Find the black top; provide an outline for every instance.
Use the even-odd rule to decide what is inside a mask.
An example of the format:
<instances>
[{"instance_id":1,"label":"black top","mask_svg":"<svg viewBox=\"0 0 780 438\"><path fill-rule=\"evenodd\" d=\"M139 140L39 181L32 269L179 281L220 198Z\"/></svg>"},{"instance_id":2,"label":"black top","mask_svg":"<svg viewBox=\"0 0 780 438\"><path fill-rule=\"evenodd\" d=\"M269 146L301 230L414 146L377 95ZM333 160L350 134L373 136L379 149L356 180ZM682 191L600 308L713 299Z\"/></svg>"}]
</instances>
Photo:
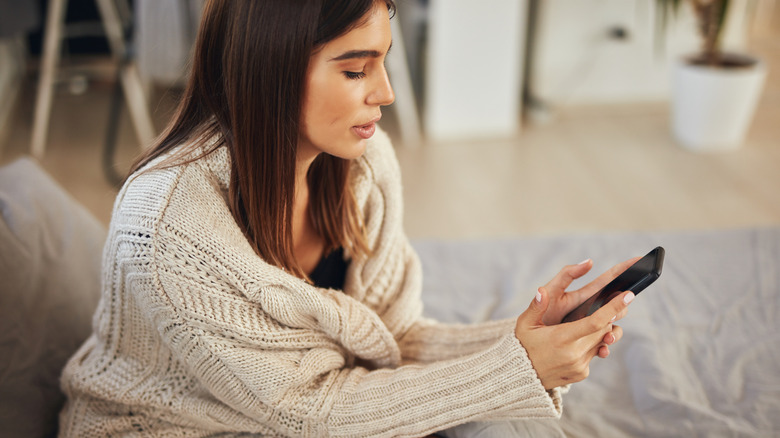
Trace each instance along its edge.
<instances>
[{"instance_id":1,"label":"black top","mask_svg":"<svg viewBox=\"0 0 780 438\"><path fill-rule=\"evenodd\" d=\"M344 249L340 247L323 257L309 276L311 280L316 287L343 290L347 269L349 265L349 260L344 260Z\"/></svg>"}]
</instances>

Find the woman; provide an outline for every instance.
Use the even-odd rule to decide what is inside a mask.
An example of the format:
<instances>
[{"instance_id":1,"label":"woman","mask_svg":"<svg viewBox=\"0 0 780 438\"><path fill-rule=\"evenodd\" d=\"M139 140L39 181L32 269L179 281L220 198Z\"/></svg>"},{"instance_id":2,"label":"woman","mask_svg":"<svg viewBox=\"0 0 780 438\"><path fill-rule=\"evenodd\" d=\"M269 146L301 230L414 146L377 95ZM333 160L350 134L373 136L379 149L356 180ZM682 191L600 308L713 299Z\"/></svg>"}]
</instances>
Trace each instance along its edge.
<instances>
[{"instance_id":1,"label":"woman","mask_svg":"<svg viewBox=\"0 0 780 438\"><path fill-rule=\"evenodd\" d=\"M193 436L254 433L263 436L423 436L463 422L476 420L559 417L561 410L560 386L583 379L593 356L605 357L622 332L611 321L624 315L628 300L615 300L592 316L573 323L556 325L563 315L629 266L624 262L579 291L563 293L571 281L590 270L590 261L567 267L538 293L528 310L517 319L474 325L445 325L421 318L421 267L402 230L400 172L387 136L376 128L381 108L395 99L383 63L392 42L389 21L394 6L390 0L291 1L212 0L207 3L193 61L193 71L177 116L156 146L141 158L117 198L104 257L103 295L94 320L94 333L63 370L63 388L69 399L61 417L62 436L100 435Z\"/></svg>"}]
</instances>

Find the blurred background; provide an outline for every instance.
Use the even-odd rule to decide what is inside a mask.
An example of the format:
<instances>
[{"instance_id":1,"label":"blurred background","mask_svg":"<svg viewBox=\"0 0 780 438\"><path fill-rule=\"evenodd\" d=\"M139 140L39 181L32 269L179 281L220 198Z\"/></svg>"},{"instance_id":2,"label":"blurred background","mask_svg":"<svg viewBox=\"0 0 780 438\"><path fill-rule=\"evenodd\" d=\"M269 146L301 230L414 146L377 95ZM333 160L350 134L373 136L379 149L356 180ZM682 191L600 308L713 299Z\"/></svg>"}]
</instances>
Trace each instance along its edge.
<instances>
[{"instance_id":1,"label":"blurred background","mask_svg":"<svg viewBox=\"0 0 780 438\"><path fill-rule=\"evenodd\" d=\"M662 0L397 0L393 50L387 64L398 99L385 112L382 124L394 140L404 179L406 230L411 238L461 239L596 232L740 228L780 225L780 9L774 0L731 0L720 42L726 51L756 58L755 66L731 68L741 76L758 67L758 84L736 96L754 96L751 102L710 99L711 93L695 98L708 113L720 108L745 107L746 115L726 115L704 123L703 142L692 140L683 131L695 122L674 120L678 113L691 113L689 105L678 103L678 90L696 88L710 78L695 79L692 85L681 85L680 60L700 50L699 16L685 0L679 12L666 11ZM180 94L203 0L0 0L0 165L30 154L76 199L107 225L119 181L141 149L167 124ZM721 143L715 133L727 120L746 120L738 136Z\"/></svg>"}]
</instances>

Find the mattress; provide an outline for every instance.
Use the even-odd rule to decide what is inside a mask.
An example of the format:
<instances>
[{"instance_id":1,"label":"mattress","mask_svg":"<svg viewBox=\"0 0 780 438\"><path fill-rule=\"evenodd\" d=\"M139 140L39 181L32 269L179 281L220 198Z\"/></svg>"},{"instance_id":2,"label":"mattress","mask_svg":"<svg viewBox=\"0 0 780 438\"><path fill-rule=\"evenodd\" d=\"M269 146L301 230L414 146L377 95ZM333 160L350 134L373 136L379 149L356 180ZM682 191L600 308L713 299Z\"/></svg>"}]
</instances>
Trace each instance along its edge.
<instances>
[{"instance_id":1,"label":"mattress","mask_svg":"<svg viewBox=\"0 0 780 438\"><path fill-rule=\"evenodd\" d=\"M565 436L569 437L780 436L780 228L555 236L473 241L441 241L419 240L414 243L424 269L423 298L427 316L446 322L472 322L516 316L526 309L538 288L552 278L563 266L591 258L595 262L592 271L571 286L576 289L619 261L643 255L659 244L667 250L662 276L632 302L627 316L619 322L625 333L606 359L595 358L591 365L589 378L573 385L565 397L562 420L472 423L444 432L450 437Z\"/></svg>"}]
</instances>

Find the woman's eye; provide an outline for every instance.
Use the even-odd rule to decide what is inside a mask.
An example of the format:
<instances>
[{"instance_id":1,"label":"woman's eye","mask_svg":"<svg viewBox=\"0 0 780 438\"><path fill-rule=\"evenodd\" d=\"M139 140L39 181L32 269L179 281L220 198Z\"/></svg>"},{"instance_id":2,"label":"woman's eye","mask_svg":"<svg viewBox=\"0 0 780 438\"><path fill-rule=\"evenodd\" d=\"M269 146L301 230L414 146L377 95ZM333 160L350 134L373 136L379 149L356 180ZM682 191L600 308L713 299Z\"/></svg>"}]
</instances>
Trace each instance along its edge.
<instances>
[{"instance_id":1,"label":"woman's eye","mask_svg":"<svg viewBox=\"0 0 780 438\"><path fill-rule=\"evenodd\" d=\"M349 79L353 79L355 80L364 78L367 75L363 72L358 72L344 71L345 76Z\"/></svg>"}]
</instances>

